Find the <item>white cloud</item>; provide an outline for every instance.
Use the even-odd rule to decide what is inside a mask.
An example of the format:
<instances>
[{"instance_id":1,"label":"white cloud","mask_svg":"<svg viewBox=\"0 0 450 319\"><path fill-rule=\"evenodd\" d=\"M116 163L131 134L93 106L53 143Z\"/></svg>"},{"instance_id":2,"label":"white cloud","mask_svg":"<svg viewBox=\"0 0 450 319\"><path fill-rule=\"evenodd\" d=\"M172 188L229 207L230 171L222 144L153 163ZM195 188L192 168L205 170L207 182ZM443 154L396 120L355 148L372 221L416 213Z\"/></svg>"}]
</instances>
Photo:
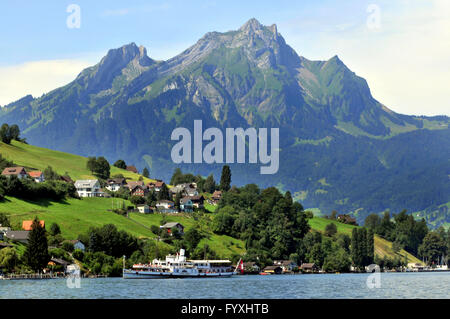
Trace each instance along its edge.
<instances>
[{"instance_id":1,"label":"white cloud","mask_svg":"<svg viewBox=\"0 0 450 319\"><path fill-rule=\"evenodd\" d=\"M305 35L305 25L294 27L291 21L286 25L288 29L286 39L298 53L310 59L327 59L337 54L350 69L360 76L366 79L374 97L382 103L399 113L421 115L450 115L450 102L449 97L450 83L448 79L450 70L450 0L434 0L432 1L403 1L401 6L394 9L387 3L379 5L381 12L381 29L368 29L365 19L360 19L359 27L346 29L337 24L334 30L330 30L330 24L317 21L318 33ZM367 15L365 6L361 6L362 13ZM308 30L315 28L308 25Z\"/></svg>"},{"instance_id":2,"label":"white cloud","mask_svg":"<svg viewBox=\"0 0 450 319\"><path fill-rule=\"evenodd\" d=\"M52 60L34 61L12 66L0 67L0 105L5 105L18 99L23 97L28 94L38 97L45 93L64 85L74 80L79 73L85 68L94 64L90 61L65 59L63 60Z\"/></svg>"}]
</instances>

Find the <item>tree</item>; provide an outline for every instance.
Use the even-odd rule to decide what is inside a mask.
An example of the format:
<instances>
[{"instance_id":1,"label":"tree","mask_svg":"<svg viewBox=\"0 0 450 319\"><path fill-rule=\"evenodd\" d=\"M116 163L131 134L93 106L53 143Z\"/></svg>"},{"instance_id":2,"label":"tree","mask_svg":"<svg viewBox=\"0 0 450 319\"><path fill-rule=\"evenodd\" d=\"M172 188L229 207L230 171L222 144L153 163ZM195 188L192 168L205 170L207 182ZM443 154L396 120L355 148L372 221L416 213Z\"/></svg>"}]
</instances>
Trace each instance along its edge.
<instances>
[{"instance_id":1,"label":"tree","mask_svg":"<svg viewBox=\"0 0 450 319\"><path fill-rule=\"evenodd\" d=\"M157 195L157 199L160 200L168 200L172 199L170 197L169 191L166 185L167 184L163 184L163 185Z\"/></svg>"},{"instance_id":2,"label":"tree","mask_svg":"<svg viewBox=\"0 0 450 319\"><path fill-rule=\"evenodd\" d=\"M113 165L114 166L121 169L126 169L127 166L124 160L120 159L116 161Z\"/></svg>"},{"instance_id":3,"label":"tree","mask_svg":"<svg viewBox=\"0 0 450 319\"><path fill-rule=\"evenodd\" d=\"M184 237L184 241L186 245L187 250L192 253L193 253L198 244L203 237L196 227L192 227L185 233Z\"/></svg>"},{"instance_id":4,"label":"tree","mask_svg":"<svg viewBox=\"0 0 450 319\"><path fill-rule=\"evenodd\" d=\"M368 264L372 264L374 261L374 233L372 229L369 229L367 233L367 262Z\"/></svg>"},{"instance_id":5,"label":"tree","mask_svg":"<svg viewBox=\"0 0 450 319\"><path fill-rule=\"evenodd\" d=\"M381 220L378 214L373 214L375 213L371 214L365 219L364 226L368 228L368 229L372 229L374 231L380 226L381 222Z\"/></svg>"},{"instance_id":6,"label":"tree","mask_svg":"<svg viewBox=\"0 0 450 319\"><path fill-rule=\"evenodd\" d=\"M331 224L326 225L325 230L325 235L329 237L333 237L337 232L337 228L335 224L333 223L329 223Z\"/></svg>"},{"instance_id":7,"label":"tree","mask_svg":"<svg viewBox=\"0 0 450 319\"><path fill-rule=\"evenodd\" d=\"M58 180L60 179L60 175L59 175L55 172L51 166L48 166L43 172L45 180L47 181L54 180Z\"/></svg>"},{"instance_id":8,"label":"tree","mask_svg":"<svg viewBox=\"0 0 450 319\"><path fill-rule=\"evenodd\" d=\"M59 225L56 223L52 223L50 227L50 234L53 236L55 236L61 233L61 231Z\"/></svg>"},{"instance_id":9,"label":"tree","mask_svg":"<svg viewBox=\"0 0 450 319\"><path fill-rule=\"evenodd\" d=\"M8 217L5 213L0 212L0 225L3 227L11 227L10 221Z\"/></svg>"},{"instance_id":10,"label":"tree","mask_svg":"<svg viewBox=\"0 0 450 319\"><path fill-rule=\"evenodd\" d=\"M419 255L427 259L429 265L433 264L437 264L440 258L447 253L447 244L444 239L440 235L438 232L433 232L428 233L425 237L422 243L419 247Z\"/></svg>"},{"instance_id":11,"label":"tree","mask_svg":"<svg viewBox=\"0 0 450 319\"><path fill-rule=\"evenodd\" d=\"M15 249L11 247L8 247L1 250L0 251L0 268L2 268L9 272L13 271L16 266L19 262L19 258L17 254Z\"/></svg>"},{"instance_id":12,"label":"tree","mask_svg":"<svg viewBox=\"0 0 450 319\"><path fill-rule=\"evenodd\" d=\"M131 196L131 198L129 199L132 204L136 206L142 204L144 204L146 201L144 197L140 196Z\"/></svg>"},{"instance_id":13,"label":"tree","mask_svg":"<svg viewBox=\"0 0 450 319\"><path fill-rule=\"evenodd\" d=\"M208 193L212 193L215 191L216 187L216 183L212 174L210 174L206 179L203 186L203 191Z\"/></svg>"},{"instance_id":14,"label":"tree","mask_svg":"<svg viewBox=\"0 0 450 319\"><path fill-rule=\"evenodd\" d=\"M11 134L10 128L8 124L5 123L1 126L0 131L0 137L1 141L7 144L10 144L12 139Z\"/></svg>"},{"instance_id":15,"label":"tree","mask_svg":"<svg viewBox=\"0 0 450 319\"><path fill-rule=\"evenodd\" d=\"M224 165L222 171L220 182L220 188L221 190L226 192L226 191L230 190L231 186L231 171L229 166L228 165Z\"/></svg>"},{"instance_id":16,"label":"tree","mask_svg":"<svg viewBox=\"0 0 450 319\"><path fill-rule=\"evenodd\" d=\"M143 171L142 175L147 178L151 177L150 176L150 175L149 171L147 167L146 166L143 170Z\"/></svg>"},{"instance_id":17,"label":"tree","mask_svg":"<svg viewBox=\"0 0 450 319\"><path fill-rule=\"evenodd\" d=\"M110 166L107 160L102 156L97 158L95 157L89 157L86 166L91 172L94 175L100 178L104 179L108 179L110 176Z\"/></svg>"},{"instance_id":18,"label":"tree","mask_svg":"<svg viewBox=\"0 0 450 319\"><path fill-rule=\"evenodd\" d=\"M171 185L175 185L180 184L180 180L182 179L183 174L180 168L176 168L171 178L170 183Z\"/></svg>"},{"instance_id":19,"label":"tree","mask_svg":"<svg viewBox=\"0 0 450 319\"><path fill-rule=\"evenodd\" d=\"M349 271L351 264L350 256L348 254L344 249L337 249L339 250L333 252L325 257L323 268L325 272L344 272Z\"/></svg>"},{"instance_id":20,"label":"tree","mask_svg":"<svg viewBox=\"0 0 450 319\"><path fill-rule=\"evenodd\" d=\"M10 135L11 139L15 140L20 141L20 130L18 126L19 125L14 124L9 128L10 130Z\"/></svg>"},{"instance_id":21,"label":"tree","mask_svg":"<svg viewBox=\"0 0 450 319\"><path fill-rule=\"evenodd\" d=\"M39 272L46 267L50 258L48 251L48 245L47 241L46 232L44 228L40 224L39 220L36 216L31 227L32 229L29 234L28 239L28 244L25 251L24 255L24 259L27 265L31 267L34 271Z\"/></svg>"}]
</instances>

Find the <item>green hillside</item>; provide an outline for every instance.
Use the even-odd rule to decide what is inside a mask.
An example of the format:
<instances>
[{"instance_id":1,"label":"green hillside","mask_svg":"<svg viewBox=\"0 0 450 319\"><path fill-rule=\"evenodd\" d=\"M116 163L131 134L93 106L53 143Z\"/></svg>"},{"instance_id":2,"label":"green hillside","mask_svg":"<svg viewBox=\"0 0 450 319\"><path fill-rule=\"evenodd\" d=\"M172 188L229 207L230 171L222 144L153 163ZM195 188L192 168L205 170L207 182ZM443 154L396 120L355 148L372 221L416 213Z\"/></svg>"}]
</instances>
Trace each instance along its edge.
<instances>
[{"instance_id":1,"label":"green hillside","mask_svg":"<svg viewBox=\"0 0 450 319\"><path fill-rule=\"evenodd\" d=\"M392 248L392 242L386 240L377 235L376 234L374 239L375 245L375 253L381 257L385 256L393 259L396 257L402 257L406 254L408 262L421 263L421 261L409 253L404 250L399 251L399 253L395 253ZM342 233L351 236L353 228L359 227L355 226L346 224L336 221L320 217L315 217L311 219L310 218L309 223L312 229L322 232L324 232L327 225L331 223L336 224L338 233Z\"/></svg>"},{"instance_id":2,"label":"green hillside","mask_svg":"<svg viewBox=\"0 0 450 319\"><path fill-rule=\"evenodd\" d=\"M152 238L156 236L149 230L152 225L159 226L163 216L159 214L148 214L130 213L128 218L109 211L114 207L122 203L123 199L99 198L67 199L61 202L54 202L45 200L34 202L7 196L4 201L0 203L0 211L9 215L13 228L20 229L23 220L30 220L36 216L47 224L58 223L61 228L63 237L70 239L76 239L79 234L87 232L90 227L98 227L110 223L116 225L119 230L124 230L139 238ZM0 142L0 154L16 164L35 169L43 169L50 165L60 174L68 173L73 179L88 178L94 178L86 168L87 158L75 155L46 149L13 141L10 146ZM166 215L167 222L179 222L185 226L185 230L195 227L201 230L207 236L200 242L200 246L207 244L222 257L229 258L233 255L243 255L245 251L245 245L243 241L228 236L215 234L209 229L213 214L203 214L196 219L190 214ZM392 249L392 243L376 236L375 241L375 251L380 257L387 256L392 258L406 254L409 262L420 262L418 259L403 250L397 255ZM345 224L319 217L315 217L309 221L311 229L323 232L328 223L335 223L339 233L344 233L351 236L352 230L355 226ZM141 176L115 167L111 167L111 175L120 173L133 180L137 180ZM214 206L208 205L207 210L211 212L215 210ZM126 206L131 205L130 201L124 201Z\"/></svg>"},{"instance_id":3,"label":"green hillside","mask_svg":"<svg viewBox=\"0 0 450 319\"><path fill-rule=\"evenodd\" d=\"M50 165L58 174L62 175L67 172L73 180L80 179L90 179L94 178L90 171L86 168L87 158L80 156L48 149L22 143L13 140L10 145L0 142L0 154L5 158L13 162L17 165L23 166L30 169L42 170L46 168ZM141 175L136 174L113 166L111 164L111 176L118 174L122 174L123 176L132 180L138 180ZM147 183L150 179L143 178Z\"/></svg>"}]
</instances>

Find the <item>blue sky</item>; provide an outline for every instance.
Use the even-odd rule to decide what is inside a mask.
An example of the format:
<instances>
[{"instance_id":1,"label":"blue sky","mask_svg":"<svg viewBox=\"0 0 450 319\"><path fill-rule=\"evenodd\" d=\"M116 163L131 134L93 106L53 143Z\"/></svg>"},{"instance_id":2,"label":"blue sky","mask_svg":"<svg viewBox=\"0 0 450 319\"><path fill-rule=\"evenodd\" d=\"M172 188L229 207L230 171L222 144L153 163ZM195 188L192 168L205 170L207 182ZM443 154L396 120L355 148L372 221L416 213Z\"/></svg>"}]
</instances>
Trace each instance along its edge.
<instances>
[{"instance_id":1,"label":"blue sky","mask_svg":"<svg viewBox=\"0 0 450 319\"><path fill-rule=\"evenodd\" d=\"M407 114L450 114L448 77L450 68L450 0L409 0L387 1L376 0L276 1L183 1L179 0L161 1L92 1L76 0L66 1L30 1L23 3L1 1L0 7L0 105L4 105L28 93L38 96L70 81L85 67L97 63L108 50L132 42L146 47L149 56L155 59L169 59L193 44L207 32L235 30L253 16L265 25L277 24L278 30L298 54L313 60L326 60L337 54L347 66L367 80L374 96L393 110ZM65 21L70 14L66 10L70 4L78 4L81 10L80 28L69 29ZM369 24L375 13L378 24L374 27ZM431 77L439 83L432 85L424 80Z\"/></svg>"}]
</instances>

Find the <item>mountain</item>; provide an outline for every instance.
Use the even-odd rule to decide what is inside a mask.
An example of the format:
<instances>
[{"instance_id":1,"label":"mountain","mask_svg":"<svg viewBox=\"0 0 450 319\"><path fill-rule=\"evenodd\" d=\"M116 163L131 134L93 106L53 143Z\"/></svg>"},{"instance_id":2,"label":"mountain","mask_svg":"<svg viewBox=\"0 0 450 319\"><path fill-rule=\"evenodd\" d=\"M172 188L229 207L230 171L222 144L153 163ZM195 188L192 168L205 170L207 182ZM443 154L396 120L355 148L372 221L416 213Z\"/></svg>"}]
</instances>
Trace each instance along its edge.
<instances>
[{"instance_id":1,"label":"mountain","mask_svg":"<svg viewBox=\"0 0 450 319\"><path fill-rule=\"evenodd\" d=\"M391 209L394 213L404 208L412 212L432 209L450 201L450 139L449 118L445 116L423 117L398 114L374 99L366 81L352 72L336 55L327 61L311 61L299 55L287 44L275 26L264 26L252 18L237 31L207 33L196 44L168 61L157 61L148 57L145 49L132 43L110 51L98 64L82 71L74 81L39 98L25 97L2 108L0 112L0 122L17 123L31 144L86 156L105 155L111 162L121 158L141 169L148 166L153 177L169 179L175 166L169 156L174 143L170 138L173 128L180 127L193 128L194 119L202 119L204 128L215 127L223 130L228 127L280 128L280 169L276 175L259 175L259 164L232 164L232 183L239 185L253 182L263 186L276 185L283 190L288 190L306 207L314 207L329 215L332 210L353 213L361 222L368 213ZM181 164L183 170L205 175L213 171L218 181L221 165Z\"/></svg>"}]
</instances>

